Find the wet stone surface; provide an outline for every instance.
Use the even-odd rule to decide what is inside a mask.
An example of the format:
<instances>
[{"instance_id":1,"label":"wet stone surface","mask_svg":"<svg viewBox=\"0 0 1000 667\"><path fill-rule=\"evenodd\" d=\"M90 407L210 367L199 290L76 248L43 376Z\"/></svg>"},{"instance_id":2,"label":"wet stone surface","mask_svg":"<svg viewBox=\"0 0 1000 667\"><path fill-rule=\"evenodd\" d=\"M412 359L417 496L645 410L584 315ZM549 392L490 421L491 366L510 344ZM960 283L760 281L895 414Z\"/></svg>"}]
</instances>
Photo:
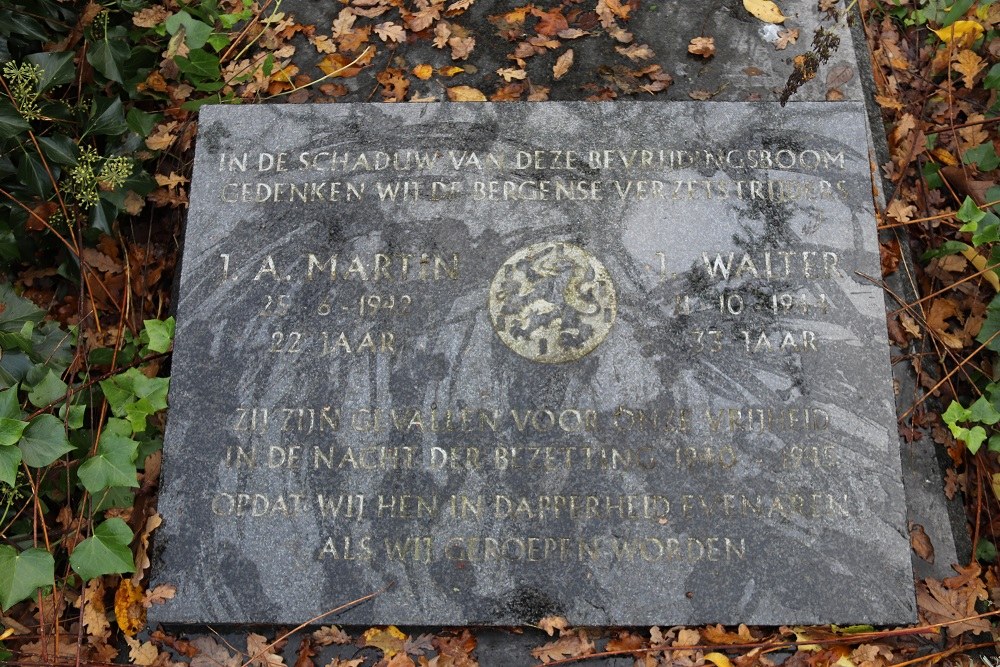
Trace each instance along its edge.
<instances>
[{"instance_id":1,"label":"wet stone surface","mask_svg":"<svg viewBox=\"0 0 1000 667\"><path fill-rule=\"evenodd\" d=\"M574 625L857 623L903 623L915 615L882 291L868 278L880 274L863 103L615 103L209 106L202 112L181 276L155 578L178 586L177 598L151 610L152 622L294 624L394 583L392 589L336 618L350 624L508 625L562 614Z\"/></svg>"}]
</instances>

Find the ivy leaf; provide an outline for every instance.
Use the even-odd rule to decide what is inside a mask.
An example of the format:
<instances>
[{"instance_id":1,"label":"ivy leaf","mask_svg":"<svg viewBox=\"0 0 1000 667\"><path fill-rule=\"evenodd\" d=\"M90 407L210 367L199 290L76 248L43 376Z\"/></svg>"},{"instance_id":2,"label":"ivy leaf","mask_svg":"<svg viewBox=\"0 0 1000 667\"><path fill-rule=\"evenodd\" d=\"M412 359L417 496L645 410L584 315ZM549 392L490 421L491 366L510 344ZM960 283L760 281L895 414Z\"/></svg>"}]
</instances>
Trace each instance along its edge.
<instances>
[{"instance_id":1,"label":"ivy leaf","mask_svg":"<svg viewBox=\"0 0 1000 667\"><path fill-rule=\"evenodd\" d=\"M123 134L127 129L122 102L119 98L96 97L91 105L90 120L83 135L96 134L112 136Z\"/></svg>"},{"instance_id":2,"label":"ivy leaf","mask_svg":"<svg viewBox=\"0 0 1000 667\"><path fill-rule=\"evenodd\" d=\"M203 47L214 29L207 24L196 19L186 11L182 10L168 17L165 23L167 31L170 35L176 35L184 28L184 40L192 53Z\"/></svg>"},{"instance_id":3,"label":"ivy leaf","mask_svg":"<svg viewBox=\"0 0 1000 667\"><path fill-rule=\"evenodd\" d=\"M1000 166L1000 156L998 156L991 141L989 141L968 150L964 154L964 164L975 164L979 171L985 173L993 170Z\"/></svg>"},{"instance_id":4,"label":"ivy leaf","mask_svg":"<svg viewBox=\"0 0 1000 667\"><path fill-rule=\"evenodd\" d=\"M196 79L202 79L212 83L216 83L220 76L220 62L219 58L203 50L194 50L189 53L188 58L176 57L175 61L179 69L184 73ZM202 89L202 82L196 81L196 87Z\"/></svg>"},{"instance_id":5,"label":"ivy leaf","mask_svg":"<svg viewBox=\"0 0 1000 667\"><path fill-rule=\"evenodd\" d=\"M15 483L18 469L21 463L22 457L21 450L15 446L0 446L0 482L4 482L13 487Z\"/></svg>"},{"instance_id":6,"label":"ivy leaf","mask_svg":"<svg viewBox=\"0 0 1000 667\"><path fill-rule=\"evenodd\" d=\"M16 110L13 105L5 101L0 101L0 139L7 139L23 132L31 129L30 125Z\"/></svg>"},{"instance_id":7,"label":"ivy leaf","mask_svg":"<svg viewBox=\"0 0 1000 667\"><path fill-rule=\"evenodd\" d=\"M88 492L93 494L109 487L139 487L135 462L139 442L113 431L105 430L101 436L96 454L85 461L78 470L79 479Z\"/></svg>"},{"instance_id":8,"label":"ivy leaf","mask_svg":"<svg viewBox=\"0 0 1000 667\"><path fill-rule=\"evenodd\" d=\"M1000 89L1000 63L994 64L985 77L983 82L983 86L988 89L997 90L995 89Z\"/></svg>"},{"instance_id":9,"label":"ivy leaf","mask_svg":"<svg viewBox=\"0 0 1000 667\"><path fill-rule=\"evenodd\" d=\"M45 92L57 86L72 82L75 78L76 70L74 63L75 51L63 51L61 52L45 52L32 54L26 57L27 61L40 67L43 71L38 84L38 92Z\"/></svg>"},{"instance_id":10,"label":"ivy leaf","mask_svg":"<svg viewBox=\"0 0 1000 667\"><path fill-rule=\"evenodd\" d=\"M16 383L14 386L0 392L0 418L13 419L19 419L23 414L21 410L17 396L18 386Z\"/></svg>"},{"instance_id":11,"label":"ivy leaf","mask_svg":"<svg viewBox=\"0 0 1000 667\"><path fill-rule=\"evenodd\" d=\"M941 244L935 249L926 252L920 257L925 261L935 258L959 253L969 249L970 245L957 241L949 240Z\"/></svg>"},{"instance_id":12,"label":"ivy leaf","mask_svg":"<svg viewBox=\"0 0 1000 667\"><path fill-rule=\"evenodd\" d=\"M43 414L32 420L24 433L19 445L24 461L30 467L45 467L66 453L74 449L67 438L64 425L59 419L49 414Z\"/></svg>"},{"instance_id":13,"label":"ivy leaf","mask_svg":"<svg viewBox=\"0 0 1000 667\"><path fill-rule=\"evenodd\" d=\"M118 83L124 83L121 68L130 56L130 51L127 41L114 39L104 39L93 44L87 54L87 60L95 69L109 79Z\"/></svg>"},{"instance_id":14,"label":"ivy leaf","mask_svg":"<svg viewBox=\"0 0 1000 667\"><path fill-rule=\"evenodd\" d=\"M983 424L993 425L1000 421L1000 412L996 411L988 399L983 395L969 407L970 419Z\"/></svg>"},{"instance_id":15,"label":"ivy leaf","mask_svg":"<svg viewBox=\"0 0 1000 667\"><path fill-rule=\"evenodd\" d=\"M29 400L34 406L39 408L47 406L65 398L68 387L50 368L41 381L37 382L28 395Z\"/></svg>"},{"instance_id":16,"label":"ivy leaf","mask_svg":"<svg viewBox=\"0 0 1000 667\"><path fill-rule=\"evenodd\" d=\"M21 420L0 417L0 445L5 447L16 445L29 423Z\"/></svg>"},{"instance_id":17,"label":"ivy leaf","mask_svg":"<svg viewBox=\"0 0 1000 667\"><path fill-rule=\"evenodd\" d=\"M977 342L984 344L992 351L996 352L1000 352L1000 323L1000 295L993 298L987 309L987 316L976 338Z\"/></svg>"},{"instance_id":18,"label":"ivy leaf","mask_svg":"<svg viewBox=\"0 0 1000 667\"><path fill-rule=\"evenodd\" d=\"M148 347L150 351L157 353L163 353L169 350L174 335L175 323L174 318L171 317L164 321L156 320L144 320L144 331L145 337L148 337Z\"/></svg>"},{"instance_id":19,"label":"ivy leaf","mask_svg":"<svg viewBox=\"0 0 1000 667\"><path fill-rule=\"evenodd\" d=\"M112 518L98 525L93 535L77 545L70 557L70 566L85 582L103 574L128 573L135 570L132 554L128 546L133 538L133 533L121 518Z\"/></svg>"},{"instance_id":20,"label":"ivy leaf","mask_svg":"<svg viewBox=\"0 0 1000 667\"><path fill-rule=\"evenodd\" d=\"M125 372L101 382L100 385L108 401L115 416L127 418L132 424L133 431L137 433L145 431L147 417L167 407L166 399L169 382L168 378L148 378L133 367Z\"/></svg>"},{"instance_id":21,"label":"ivy leaf","mask_svg":"<svg viewBox=\"0 0 1000 667\"><path fill-rule=\"evenodd\" d=\"M15 548L5 545L0 545L0 609L5 611L18 602L29 597L40 587L54 585L54 557L44 549L30 548L18 554Z\"/></svg>"},{"instance_id":22,"label":"ivy leaf","mask_svg":"<svg viewBox=\"0 0 1000 667\"><path fill-rule=\"evenodd\" d=\"M0 302L6 306L0 313L0 331L9 332L16 332L21 331L26 323L38 323L43 319L45 312L37 307L33 302L17 295L9 283L0 284Z\"/></svg>"},{"instance_id":23,"label":"ivy leaf","mask_svg":"<svg viewBox=\"0 0 1000 667\"><path fill-rule=\"evenodd\" d=\"M76 145L69 137L62 135L55 135L50 137L37 137L38 142L42 148L46 158L51 162L58 164L70 166L77 164L77 149Z\"/></svg>"}]
</instances>

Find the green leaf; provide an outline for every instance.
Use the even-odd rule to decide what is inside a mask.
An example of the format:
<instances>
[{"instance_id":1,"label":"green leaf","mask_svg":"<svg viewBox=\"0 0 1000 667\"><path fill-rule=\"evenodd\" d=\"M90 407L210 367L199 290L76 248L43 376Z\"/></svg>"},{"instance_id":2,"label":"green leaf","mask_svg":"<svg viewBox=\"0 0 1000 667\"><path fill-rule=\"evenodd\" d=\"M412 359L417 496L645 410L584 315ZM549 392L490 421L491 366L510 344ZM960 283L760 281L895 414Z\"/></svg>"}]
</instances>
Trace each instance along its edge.
<instances>
[{"instance_id":1,"label":"green leaf","mask_svg":"<svg viewBox=\"0 0 1000 667\"><path fill-rule=\"evenodd\" d=\"M187 58L176 57L175 62L179 69L190 77L197 80L204 80L210 83L219 83L221 78L219 58L205 51L196 50L190 52ZM201 81L194 81L197 87Z\"/></svg>"},{"instance_id":2,"label":"green leaf","mask_svg":"<svg viewBox=\"0 0 1000 667\"><path fill-rule=\"evenodd\" d=\"M118 83L124 83L121 69L129 57L131 52L127 40L105 39L92 44L87 54L87 60L95 69L109 79Z\"/></svg>"},{"instance_id":3,"label":"green leaf","mask_svg":"<svg viewBox=\"0 0 1000 667\"><path fill-rule=\"evenodd\" d=\"M52 182L39 155L32 150L21 155L18 161L17 176L21 183L28 188L29 192L44 199L53 191Z\"/></svg>"},{"instance_id":4,"label":"green leaf","mask_svg":"<svg viewBox=\"0 0 1000 667\"><path fill-rule=\"evenodd\" d=\"M979 171L986 172L996 169L1000 164L1000 156L998 156L991 141L988 141L978 146L970 149L965 152L963 158L965 164L975 164Z\"/></svg>"},{"instance_id":5,"label":"green leaf","mask_svg":"<svg viewBox=\"0 0 1000 667\"><path fill-rule=\"evenodd\" d=\"M231 39L228 34L214 34L208 38L207 42L216 52L220 52L231 43Z\"/></svg>"},{"instance_id":6,"label":"green leaf","mask_svg":"<svg viewBox=\"0 0 1000 667\"><path fill-rule=\"evenodd\" d=\"M6 611L16 603L29 597L39 588L54 585L54 559L51 553L42 549L31 548L19 553L12 546L0 545L0 609Z\"/></svg>"},{"instance_id":7,"label":"green leaf","mask_svg":"<svg viewBox=\"0 0 1000 667\"><path fill-rule=\"evenodd\" d=\"M102 433L96 454L85 461L78 470L79 479L88 492L95 493L109 487L138 487L137 470L135 463L139 442L107 430Z\"/></svg>"},{"instance_id":8,"label":"green leaf","mask_svg":"<svg viewBox=\"0 0 1000 667\"><path fill-rule=\"evenodd\" d=\"M61 456L74 449L67 438L64 425L59 419L49 414L43 414L33 419L26 430L18 446L21 450L24 462L31 467L43 467L50 464Z\"/></svg>"},{"instance_id":9,"label":"green leaf","mask_svg":"<svg viewBox=\"0 0 1000 667\"><path fill-rule=\"evenodd\" d=\"M61 400L65 398L68 389L68 385L60 379L58 375L49 369L41 381L35 384L28 395L29 401L36 407L42 408Z\"/></svg>"},{"instance_id":10,"label":"green leaf","mask_svg":"<svg viewBox=\"0 0 1000 667\"><path fill-rule=\"evenodd\" d=\"M964 442L972 455L976 454L985 440L987 436L985 429L981 426L975 426L972 428L967 430L963 435L964 436L957 438Z\"/></svg>"},{"instance_id":11,"label":"green leaf","mask_svg":"<svg viewBox=\"0 0 1000 667\"><path fill-rule=\"evenodd\" d=\"M986 345L989 350L996 352L1000 352L1000 323L1000 295L996 295L992 300L987 308L987 316L976 338L977 342Z\"/></svg>"},{"instance_id":12,"label":"green leaf","mask_svg":"<svg viewBox=\"0 0 1000 667\"><path fill-rule=\"evenodd\" d=\"M147 417L167 407L166 399L169 382L168 378L148 378L133 367L124 372L100 383L102 389L115 416L127 418L131 422L133 431L137 433L145 431Z\"/></svg>"},{"instance_id":13,"label":"green leaf","mask_svg":"<svg viewBox=\"0 0 1000 667\"><path fill-rule=\"evenodd\" d=\"M996 560L998 555L998 551L996 545L992 542L982 538L976 543L975 554L977 560L985 562L992 562Z\"/></svg>"},{"instance_id":14,"label":"green leaf","mask_svg":"<svg viewBox=\"0 0 1000 667\"><path fill-rule=\"evenodd\" d=\"M990 402L985 396L982 396L970 406L970 419L976 422L989 425L996 424L1000 419L1000 413L998 413Z\"/></svg>"},{"instance_id":15,"label":"green leaf","mask_svg":"<svg viewBox=\"0 0 1000 667\"><path fill-rule=\"evenodd\" d=\"M978 247L984 244L1000 240L1000 219L992 213L986 213L980 224L978 229L972 238L973 244Z\"/></svg>"},{"instance_id":16,"label":"green leaf","mask_svg":"<svg viewBox=\"0 0 1000 667\"><path fill-rule=\"evenodd\" d=\"M74 52L49 52L37 53L27 56L26 60L40 67L43 71L38 86L39 92L45 92L57 86L72 82L75 77L76 69L74 63Z\"/></svg>"},{"instance_id":17,"label":"green leaf","mask_svg":"<svg viewBox=\"0 0 1000 667\"><path fill-rule=\"evenodd\" d=\"M6 101L0 101L0 140L10 138L31 129L30 124L18 113L13 105Z\"/></svg>"},{"instance_id":18,"label":"green leaf","mask_svg":"<svg viewBox=\"0 0 1000 667\"><path fill-rule=\"evenodd\" d=\"M948 27L964 16L973 5L975 4L976 0L956 0L944 17L941 24L942 27Z\"/></svg>"},{"instance_id":19,"label":"green leaf","mask_svg":"<svg viewBox=\"0 0 1000 667\"><path fill-rule=\"evenodd\" d=\"M986 214L978 206L972 197L967 196L956 215L959 221L966 223L978 223Z\"/></svg>"},{"instance_id":20,"label":"green leaf","mask_svg":"<svg viewBox=\"0 0 1000 667\"><path fill-rule=\"evenodd\" d=\"M941 418L946 424L950 426L961 422L968 421L971 415L971 410L965 409L959 402L952 400L947 410L941 414Z\"/></svg>"},{"instance_id":21,"label":"green leaf","mask_svg":"<svg viewBox=\"0 0 1000 667\"><path fill-rule=\"evenodd\" d=\"M925 261L935 258L959 253L970 248L970 245L957 241L946 241L937 248L924 253L921 258Z\"/></svg>"},{"instance_id":22,"label":"green leaf","mask_svg":"<svg viewBox=\"0 0 1000 667\"><path fill-rule=\"evenodd\" d=\"M60 420L67 424L69 430L74 430L83 428L86 405L68 405L64 403L59 409L58 416ZM68 409L68 419L67 416L67 407Z\"/></svg>"},{"instance_id":23,"label":"green leaf","mask_svg":"<svg viewBox=\"0 0 1000 667\"><path fill-rule=\"evenodd\" d=\"M21 438L24 431L28 427L28 422L15 419L4 418L0 418L0 446L11 446L16 445Z\"/></svg>"},{"instance_id":24,"label":"green leaf","mask_svg":"<svg viewBox=\"0 0 1000 667\"><path fill-rule=\"evenodd\" d=\"M70 166L77 164L77 146L70 138L63 135L57 135L49 137L38 137L38 141L47 160L53 163Z\"/></svg>"},{"instance_id":25,"label":"green leaf","mask_svg":"<svg viewBox=\"0 0 1000 667\"><path fill-rule=\"evenodd\" d=\"M171 317L164 321L156 320L144 320L144 332L148 337L148 341L147 345L150 351L157 353L163 353L169 350L174 335L175 323L174 318Z\"/></svg>"},{"instance_id":26,"label":"green leaf","mask_svg":"<svg viewBox=\"0 0 1000 667\"><path fill-rule=\"evenodd\" d=\"M98 525L93 536L77 545L70 557L70 566L85 582L104 574L127 573L135 571L132 554L128 546L133 538L133 533L121 518L112 518Z\"/></svg>"},{"instance_id":27,"label":"green leaf","mask_svg":"<svg viewBox=\"0 0 1000 667\"><path fill-rule=\"evenodd\" d=\"M184 28L184 41L191 50L192 54L203 47L213 30L212 26L197 20L186 11L182 10L167 18L165 23L166 29L170 35L176 35Z\"/></svg>"},{"instance_id":28,"label":"green leaf","mask_svg":"<svg viewBox=\"0 0 1000 667\"><path fill-rule=\"evenodd\" d=\"M20 449L14 446L0 446L0 481L4 482L12 487L15 485L18 468L20 467L22 457Z\"/></svg>"},{"instance_id":29,"label":"green leaf","mask_svg":"<svg viewBox=\"0 0 1000 667\"><path fill-rule=\"evenodd\" d=\"M991 67L984 79L983 84L985 88L995 90L1000 88L1000 62Z\"/></svg>"},{"instance_id":30,"label":"green leaf","mask_svg":"<svg viewBox=\"0 0 1000 667\"><path fill-rule=\"evenodd\" d=\"M990 437L988 441L988 451L993 452L1000 452L1000 434L995 434Z\"/></svg>"},{"instance_id":31,"label":"green leaf","mask_svg":"<svg viewBox=\"0 0 1000 667\"><path fill-rule=\"evenodd\" d=\"M21 410L17 395L19 386L15 385L7 390L0 391L0 418L15 419L19 419L23 414Z\"/></svg>"},{"instance_id":32,"label":"green leaf","mask_svg":"<svg viewBox=\"0 0 1000 667\"><path fill-rule=\"evenodd\" d=\"M126 117L126 122L130 130L144 138L148 137L157 123L162 118L162 114L157 114L144 112L136 108L131 108Z\"/></svg>"},{"instance_id":33,"label":"green leaf","mask_svg":"<svg viewBox=\"0 0 1000 667\"><path fill-rule=\"evenodd\" d=\"M127 130L122 103L119 98L96 97L91 105L90 118L84 134L95 134L111 136L120 135Z\"/></svg>"}]
</instances>

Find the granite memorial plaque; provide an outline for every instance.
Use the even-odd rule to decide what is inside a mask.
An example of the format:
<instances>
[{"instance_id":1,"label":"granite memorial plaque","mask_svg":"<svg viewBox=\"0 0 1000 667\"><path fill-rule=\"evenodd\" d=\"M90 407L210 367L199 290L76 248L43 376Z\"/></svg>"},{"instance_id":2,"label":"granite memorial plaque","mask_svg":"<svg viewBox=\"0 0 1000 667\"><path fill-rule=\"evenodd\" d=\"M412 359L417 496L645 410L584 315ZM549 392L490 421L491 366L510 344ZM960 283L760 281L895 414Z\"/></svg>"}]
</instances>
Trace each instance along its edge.
<instances>
[{"instance_id":1,"label":"granite memorial plaque","mask_svg":"<svg viewBox=\"0 0 1000 667\"><path fill-rule=\"evenodd\" d=\"M177 585L176 598L152 610L153 622L294 624L394 583L393 588L337 617L337 623L517 625L557 613L576 625L639 625L689 623L902 623L916 618L882 295L865 109L862 103L617 103L267 105L202 109L181 277L156 555L155 580Z\"/></svg>"}]
</instances>

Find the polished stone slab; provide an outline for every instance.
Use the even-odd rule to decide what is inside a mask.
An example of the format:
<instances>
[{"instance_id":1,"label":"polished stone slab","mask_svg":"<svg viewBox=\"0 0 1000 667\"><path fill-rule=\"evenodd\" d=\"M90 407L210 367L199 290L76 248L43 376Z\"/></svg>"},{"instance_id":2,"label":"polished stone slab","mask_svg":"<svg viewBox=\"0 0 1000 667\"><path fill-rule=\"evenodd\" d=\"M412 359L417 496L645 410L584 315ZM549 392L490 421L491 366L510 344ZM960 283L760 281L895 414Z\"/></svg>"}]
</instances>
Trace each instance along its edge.
<instances>
[{"instance_id":1,"label":"polished stone slab","mask_svg":"<svg viewBox=\"0 0 1000 667\"><path fill-rule=\"evenodd\" d=\"M156 580L178 586L177 598L151 611L155 623L297 623L393 583L391 590L337 618L354 624L517 624L558 613L577 625L642 625L688 623L903 623L916 617L881 288L865 112L863 103L616 103L358 105L207 107L202 111L183 258L157 548Z\"/></svg>"}]
</instances>

